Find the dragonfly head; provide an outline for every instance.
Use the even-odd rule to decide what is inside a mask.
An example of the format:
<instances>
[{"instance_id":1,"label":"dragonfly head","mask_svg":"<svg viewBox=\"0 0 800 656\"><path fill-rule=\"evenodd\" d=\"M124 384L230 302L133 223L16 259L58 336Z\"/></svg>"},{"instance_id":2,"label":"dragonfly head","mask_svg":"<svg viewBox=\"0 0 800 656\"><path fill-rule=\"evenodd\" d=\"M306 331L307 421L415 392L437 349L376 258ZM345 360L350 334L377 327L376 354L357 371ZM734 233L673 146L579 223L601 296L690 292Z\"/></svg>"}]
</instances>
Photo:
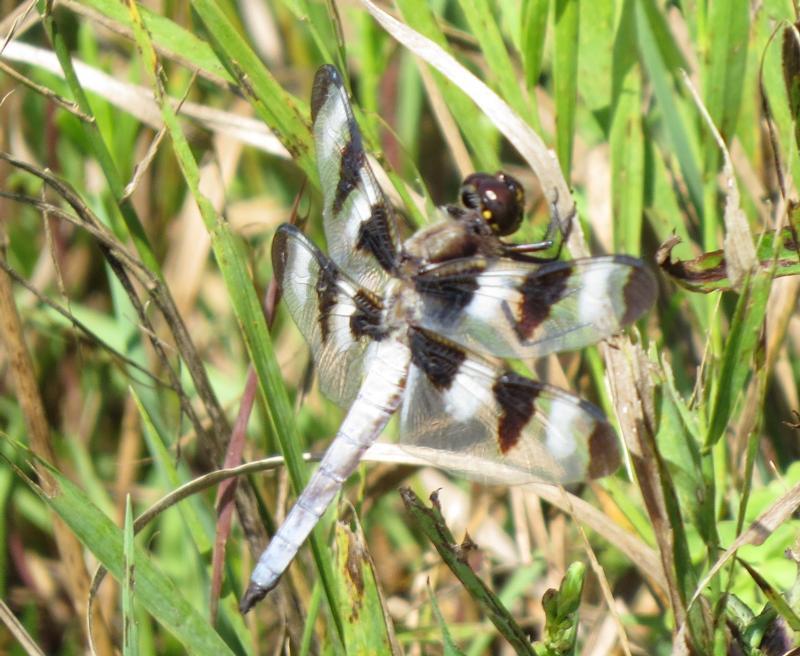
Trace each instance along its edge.
<instances>
[{"instance_id":1,"label":"dragonfly head","mask_svg":"<svg viewBox=\"0 0 800 656\"><path fill-rule=\"evenodd\" d=\"M495 235L500 236L510 235L518 229L523 218L524 202L524 191L522 185L512 176L501 171L493 175L486 173L473 173L466 177L461 185L460 198L462 203L466 208L478 210Z\"/></svg>"}]
</instances>

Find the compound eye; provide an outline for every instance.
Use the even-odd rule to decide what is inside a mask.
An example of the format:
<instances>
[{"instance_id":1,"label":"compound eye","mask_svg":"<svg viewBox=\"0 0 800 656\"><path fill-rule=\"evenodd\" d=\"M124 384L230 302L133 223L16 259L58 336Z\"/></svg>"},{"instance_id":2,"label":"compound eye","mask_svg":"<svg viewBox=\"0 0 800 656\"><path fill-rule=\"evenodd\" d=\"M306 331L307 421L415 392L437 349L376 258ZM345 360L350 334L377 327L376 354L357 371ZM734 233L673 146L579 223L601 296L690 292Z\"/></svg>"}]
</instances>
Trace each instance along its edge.
<instances>
[{"instance_id":1,"label":"compound eye","mask_svg":"<svg viewBox=\"0 0 800 656\"><path fill-rule=\"evenodd\" d=\"M520 183L513 177L501 171L494 175L483 173L474 173L470 175L463 181L461 189L461 201L466 208L478 210L483 218L491 228L494 233L499 236L509 235L517 230L522 220L524 204L524 191Z\"/></svg>"}]
</instances>

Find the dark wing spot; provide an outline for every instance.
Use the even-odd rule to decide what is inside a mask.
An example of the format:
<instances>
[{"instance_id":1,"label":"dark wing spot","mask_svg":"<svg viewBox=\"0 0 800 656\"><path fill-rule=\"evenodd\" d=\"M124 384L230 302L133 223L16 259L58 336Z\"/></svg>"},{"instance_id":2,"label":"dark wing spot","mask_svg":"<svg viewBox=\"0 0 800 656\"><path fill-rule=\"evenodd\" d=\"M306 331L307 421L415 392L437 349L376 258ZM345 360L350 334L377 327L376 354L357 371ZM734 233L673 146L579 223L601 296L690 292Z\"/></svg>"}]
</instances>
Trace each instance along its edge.
<instances>
[{"instance_id":1,"label":"dark wing spot","mask_svg":"<svg viewBox=\"0 0 800 656\"><path fill-rule=\"evenodd\" d=\"M299 231L293 226L286 224L282 224L277 230L273 238L271 251L274 277L277 281L279 286L283 287L284 274L288 258L288 245L290 236Z\"/></svg>"},{"instance_id":2,"label":"dark wing spot","mask_svg":"<svg viewBox=\"0 0 800 656\"><path fill-rule=\"evenodd\" d=\"M573 272L573 268L560 262L549 271L540 269L526 276L519 288L522 297L518 312L519 320L515 326L515 330L519 339L527 341L532 336L534 332L550 314L552 307L564 297L568 286L568 281Z\"/></svg>"},{"instance_id":3,"label":"dark wing spot","mask_svg":"<svg viewBox=\"0 0 800 656\"><path fill-rule=\"evenodd\" d=\"M418 367L426 376L432 385L439 391L444 391L450 388L462 364L466 358L465 351L423 329L411 327L409 331L409 337L412 363Z\"/></svg>"},{"instance_id":4,"label":"dark wing spot","mask_svg":"<svg viewBox=\"0 0 800 656\"><path fill-rule=\"evenodd\" d=\"M478 277L486 268L486 260L476 258L468 260L449 262L428 271L415 277L414 282L416 291L421 295L425 304L425 312L439 324L446 325L459 319L463 309L467 307L472 300L478 288Z\"/></svg>"},{"instance_id":5,"label":"dark wing spot","mask_svg":"<svg viewBox=\"0 0 800 656\"><path fill-rule=\"evenodd\" d=\"M525 426L529 423L535 412L535 401L541 390L541 386L529 379L508 370L497 379L492 389L496 401L501 411L498 423L498 435L499 447L502 454L508 453L518 442Z\"/></svg>"},{"instance_id":6,"label":"dark wing spot","mask_svg":"<svg viewBox=\"0 0 800 656\"><path fill-rule=\"evenodd\" d=\"M329 262L320 268L319 276L317 281L316 288L319 310L319 315L318 320L320 325L321 337L323 343L327 342L331 328L330 324L331 320L331 314L337 302L337 272L334 266Z\"/></svg>"},{"instance_id":7,"label":"dark wing spot","mask_svg":"<svg viewBox=\"0 0 800 656\"><path fill-rule=\"evenodd\" d=\"M352 118L348 118L348 131L350 135L350 139L345 145L341 153L339 179L333 201L333 210L334 214L340 213L345 202L350 194L360 182L360 172L365 163L365 155L361 141L360 131Z\"/></svg>"},{"instance_id":8,"label":"dark wing spot","mask_svg":"<svg viewBox=\"0 0 800 656\"><path fill-rule=\"evenodd\" d=\"M654 276L650 270L644 266L641 261L626 257L621 262L631 266L628 277L623 290L623 298L625 305L625 312L621 319L621 325L629 325L638 319L654 302L657 295L657 284Z\"/></svg>"},{"instance_id":9,"label":"dark wing spot","mask_svg":"<svg viewBox=\"0 0 800 656\"><path fill-rule=\"evenodd\" d=\"M387 330L382 321L382 307L379 301L362 289L357 292L353 299L356 309L351 316L350 321L350 328L352 336L356 339L366 336L378 341L382 340L387 334Z\"/></svg>"},{"instance_id":10,"label":"dark wing spot","mask_svg":"<svg viewBox=\"0 0 800 656\"><path fill-rule=\"evenodd\" d=\"M312 121L316 121L316 118L321 108L325 103L331 94L331 87L341 89L344 94L341 77L337 69L331 65L324 65L317 70L312 88L311 101L311 111Z\"/></svg>"},{"instance_id":11,"label":"dark wing spot","mask_svg":"<svg viewBox=\"0 0 800 656\"><path fill-rule=\"evenodd\" d=\"M372 205L370 218L363 222L360 226L356 248L371 254L386 272L394 274L397 270L397 250L395 246L389 215L390 209L383 202Z\"/></svg>"},{"instance_id":12,"label":"dark wing spot","mask_svg":"<svg viewBox=\"0 0 800 656\"><path fill-rule=\"evenodd\" d=\"M610 474L617 470L620 465L620 454L615 430L604 420L598 420L595 427L588 439L588 450L589 454L588 473L589 478L599 478Z\"/></svg>"}]
</instances>

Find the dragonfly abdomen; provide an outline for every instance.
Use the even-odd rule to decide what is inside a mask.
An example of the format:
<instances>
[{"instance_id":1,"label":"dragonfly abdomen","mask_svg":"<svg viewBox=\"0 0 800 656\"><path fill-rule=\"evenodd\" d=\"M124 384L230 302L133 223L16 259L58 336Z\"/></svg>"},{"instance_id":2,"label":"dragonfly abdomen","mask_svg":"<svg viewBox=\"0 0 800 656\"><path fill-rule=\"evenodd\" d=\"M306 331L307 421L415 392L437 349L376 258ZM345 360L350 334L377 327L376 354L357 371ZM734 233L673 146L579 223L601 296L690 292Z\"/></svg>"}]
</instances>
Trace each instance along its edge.
<instances>
[{"instance_id":1,"label":"dragonfly abdomen","mask_svg":"<svg viewBox=\"0 0 800 656\"><path fill-rule=\"evenodd\" d=\"M401 402L405 384L410 354L407 346L395 339L375 343L375 349L367 365L368 369L361 392L346 416L334 440L330 445L317 470L260 558L252 574L249 586L240 604L241 611L246 612L276 586L281 576L347 479L357 467L363 454L376 440Z\"/></svg>"}]
</instances>

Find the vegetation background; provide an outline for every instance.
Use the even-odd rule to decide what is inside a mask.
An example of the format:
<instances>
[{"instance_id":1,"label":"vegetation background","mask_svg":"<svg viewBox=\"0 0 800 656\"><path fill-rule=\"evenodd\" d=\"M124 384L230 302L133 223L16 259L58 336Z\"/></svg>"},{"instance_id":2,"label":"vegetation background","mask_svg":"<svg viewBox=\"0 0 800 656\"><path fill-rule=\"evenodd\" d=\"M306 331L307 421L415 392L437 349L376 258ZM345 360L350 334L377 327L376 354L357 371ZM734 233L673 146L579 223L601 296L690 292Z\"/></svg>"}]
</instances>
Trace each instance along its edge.
<instances>
[{"instance_id":1,"label":"vegetation background","mask_svg":"<svg viewBox=\"0 0 800 656\"><path fill-rule=\"evenodd\" d=\"M67 0L57 3L2 3L0 174L0 501L0 653L86 654L89 614L97 654L298 653L783 654L793 647L798 618L798 400L800 325L796 317L798 257L795 234L800 52L796 7L788 0L426 2L399 0L394 4L194 0L190 3ZM270 278L269 246L274 228L291 217L308 217L307 230L322 244L316 174L308 122L308 101L314 69L327 61L345 71L370 150L389 175L384 184L412 226L423 225L433 205L455 199L460 178L469 171L506 169L524 181L530 204L520 243L542 235L551 210L575 204L590 253L633 253L656 265L657 253L682 283L661 272L659 302L634 331L608 345L535 363L538 374L599 404L619 422L627 466L611 478L562 493L548 488L484 488L432 470L387 463L365 464L274 594L244 618L236 608L254 560L307 474L302 452L321 453L343 415L307 384L306 347L281 309L270 334L261 307ZM424 498L437 489L443 518L395 491L401 480ZM458 69L448 53L501 96L522 122ZM532 127L558 159L531 161L542 152L525 128ZM684 242L673 250L677 265L657 248L675 234ZM473 569L484 582L459 583L441 557L467 580ZM208 474L242 462L258 461L244 472ZM99 564L114 575L91 585ZM425 534L440 534L438 556ZM444 521L456 537L441 541ZM236 492L219 481L240 479ZM586 247L573 239L573 256Z\"/></svg>"}]
</instances>

